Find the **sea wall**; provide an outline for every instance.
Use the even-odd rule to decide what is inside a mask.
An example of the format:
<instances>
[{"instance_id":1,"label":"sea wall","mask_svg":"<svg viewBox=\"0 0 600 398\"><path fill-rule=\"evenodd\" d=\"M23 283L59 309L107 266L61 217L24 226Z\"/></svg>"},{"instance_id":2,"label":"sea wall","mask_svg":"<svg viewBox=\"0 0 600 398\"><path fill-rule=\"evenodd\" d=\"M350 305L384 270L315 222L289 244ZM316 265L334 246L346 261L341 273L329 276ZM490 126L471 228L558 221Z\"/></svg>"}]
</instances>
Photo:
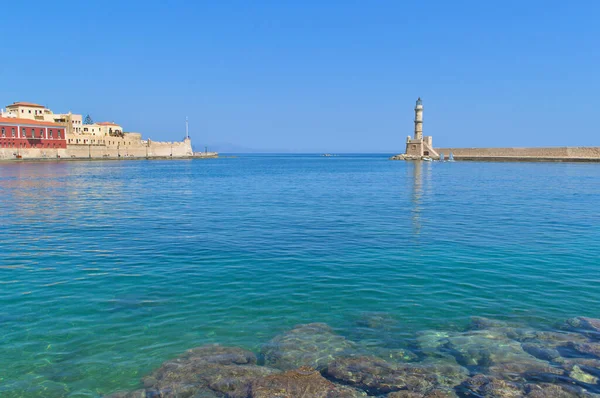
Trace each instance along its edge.
<instances>
[{"instance_id":1,"label":"sea wall","mask_svg":"<svg viewBox=\"0 0 600 398\"><path fill-rule=\"evenodd\" d=\"M70 139L66 149L36 148L23 149L13 148L0 148L0 160L20 159L95 159L118 158L177 158L194 156L190 139L179 142L168 142L142 141L137 133L130 136L126 133L125 137L108 137L80 136Z\"/></svg>"},{"instance_id":2,"label":"sea wall","mask_svg":"<svg viewBox=\"0 0 600 398\"><path fill-rule=\"evenodd\" d=\"M507 160L596 160L600 161L600 147L539 147L523 148L514 147L510 148L434 148L439 155L443 154L447 158L451 152L456 160L474 160L479 159L484 160L488 159Z\"/></svg>"}]
</instances>

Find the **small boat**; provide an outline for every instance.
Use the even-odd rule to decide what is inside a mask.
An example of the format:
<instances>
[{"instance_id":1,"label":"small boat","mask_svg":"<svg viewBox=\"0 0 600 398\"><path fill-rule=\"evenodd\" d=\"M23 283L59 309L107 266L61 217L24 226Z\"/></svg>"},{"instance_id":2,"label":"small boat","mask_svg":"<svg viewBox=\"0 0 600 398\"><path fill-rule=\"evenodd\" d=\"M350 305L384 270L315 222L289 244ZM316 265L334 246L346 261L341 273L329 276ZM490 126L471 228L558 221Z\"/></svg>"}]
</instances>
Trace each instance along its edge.
<instances>
[{"instance_id":1,"label":"small boat","mask_svg":"<svg viewBox=\"0 0 600 398\"><path fill-rule=\"evenodd\" d=\"M431 162L433 159L429 157L423 157L422 160L425 161Z\"/></svg>"}]
</instances>

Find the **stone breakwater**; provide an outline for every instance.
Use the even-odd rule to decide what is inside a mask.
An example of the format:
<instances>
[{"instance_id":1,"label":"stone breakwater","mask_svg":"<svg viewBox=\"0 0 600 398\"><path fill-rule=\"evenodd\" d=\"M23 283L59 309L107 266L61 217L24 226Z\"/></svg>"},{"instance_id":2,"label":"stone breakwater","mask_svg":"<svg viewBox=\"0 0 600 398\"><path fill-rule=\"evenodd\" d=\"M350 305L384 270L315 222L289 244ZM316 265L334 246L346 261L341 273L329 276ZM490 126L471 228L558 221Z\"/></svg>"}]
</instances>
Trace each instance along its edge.
<instances>
[{"instance_id":1,"label":"stone breakwater","mask_svg":"<svg viewBox=\"0 0 600 398\"><path fill-rule=\"evenodd\" d=\"M30 160L85 159L135 159L164 158L209 157L211 156L194 156L190 138L177 142L161 142L149 140L142 140L140 133L127 133L122 137L106 137L102 140L94 141L88 135L84 144L84 138L73 138L79 136L68 136L69 142L66 148L8 148L4 147L0 148L0 160ZM99 141L103 141L100 145Z\"/></svg>"},{"instance_id":2,"label":"stone breakwater","mask_svg":"<svg viewBox=\"0 0 600 398\"><path fill-rule=\"evenodd\" d=\"M435 148L436 153L445 155L446 160L451 152L455 160L478 160L501 161L569 161L592 162L600 162L600 147L540 147L524 148L513 147L509 148ZM390 158L393 160L416 160L417 158L402 154Z\"/></svg>"},{"instance_id":3,"label":"stone breakwater","mask_svg":"<svg viewBox=\"0 0 600 398\"><path fill-rule=\"evenodd\" d=\"M264 344L258 353L235 347L208 345L192 349L164 363L141 381L142 388L134 391L112 393L108 398L165 397L291 398L296 397L337 398L364 397L415 398L482 397L494 398L523 397L600 397L600 319L577 317L567 321L557 329L543 330L482 318L473 318L469 328L461 331L443 331L435 330L419 332L402 347L393 344L375 349L367 342L373 336L367 335L363 341L342 336L324 323L299 325ZM392 342L393 319L385 314L376 314L360 320L372 330L377 331L383 341Z\"/></svg>"}]
</instances>

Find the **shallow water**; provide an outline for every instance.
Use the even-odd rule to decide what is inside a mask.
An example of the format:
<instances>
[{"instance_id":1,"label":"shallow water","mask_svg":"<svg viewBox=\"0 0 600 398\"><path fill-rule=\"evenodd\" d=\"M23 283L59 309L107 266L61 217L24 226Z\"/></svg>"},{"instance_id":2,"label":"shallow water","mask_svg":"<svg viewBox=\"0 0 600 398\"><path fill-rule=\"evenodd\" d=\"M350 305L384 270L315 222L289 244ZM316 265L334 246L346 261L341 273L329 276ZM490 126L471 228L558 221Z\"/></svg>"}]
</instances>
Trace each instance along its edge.
<instances>
[{"instance_id":1,"label":"shallow water","mask_svg":"<svg viewBox=\"0 0 600 398\"><path fill-rule=\"evenodd\" d=\"M416 332L427 329L459 330L467 325L471 316L486 316L548 329L572 316L600 317L600 211L600 166L595 164L433 162L429 163L391 162L384 156L347 156L327 158L316 156L248 156L210 160L29 163L0 164L0 199L3 210L0 228L0 396L93 396L138 386L140 377L186 349L215 341L256 350L266 341L299 323L326 322L347 338L362 339L373 345L409 344ZM393 333L383 334L360 321L374 312L394 320Z\"/></svg>"}]
</instances>

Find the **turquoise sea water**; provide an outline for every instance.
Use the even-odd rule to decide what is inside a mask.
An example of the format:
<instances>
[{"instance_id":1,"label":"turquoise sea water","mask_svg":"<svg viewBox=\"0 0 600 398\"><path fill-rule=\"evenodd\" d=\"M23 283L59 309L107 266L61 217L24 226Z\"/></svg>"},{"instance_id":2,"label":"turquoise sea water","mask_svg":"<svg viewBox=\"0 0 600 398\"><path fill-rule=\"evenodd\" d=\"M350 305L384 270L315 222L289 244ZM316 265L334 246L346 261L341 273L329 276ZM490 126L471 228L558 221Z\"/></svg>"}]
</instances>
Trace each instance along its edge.
<instances>
[{"instance_id":1,"label":"turquoise sea water","mask_svg":"<svg viewBox=\"0 0 600 398\"><path fill-rule=\"evenodd\" d=\"M419 329L462 329L475 314L549 328L571 316L600 316L600 164L435 162L431 163L391 162L384 156L248 156L210 160L31 163L0 164L0 345L0 396L94 396L138 386L140 377L184 350L210 342L237 345L257 351L261 344L299 323L326 322L344 336L355 336L357 321L366 314L381 313L398 321L395 339L409 341Z\"/></svg>"}]
</instances>

